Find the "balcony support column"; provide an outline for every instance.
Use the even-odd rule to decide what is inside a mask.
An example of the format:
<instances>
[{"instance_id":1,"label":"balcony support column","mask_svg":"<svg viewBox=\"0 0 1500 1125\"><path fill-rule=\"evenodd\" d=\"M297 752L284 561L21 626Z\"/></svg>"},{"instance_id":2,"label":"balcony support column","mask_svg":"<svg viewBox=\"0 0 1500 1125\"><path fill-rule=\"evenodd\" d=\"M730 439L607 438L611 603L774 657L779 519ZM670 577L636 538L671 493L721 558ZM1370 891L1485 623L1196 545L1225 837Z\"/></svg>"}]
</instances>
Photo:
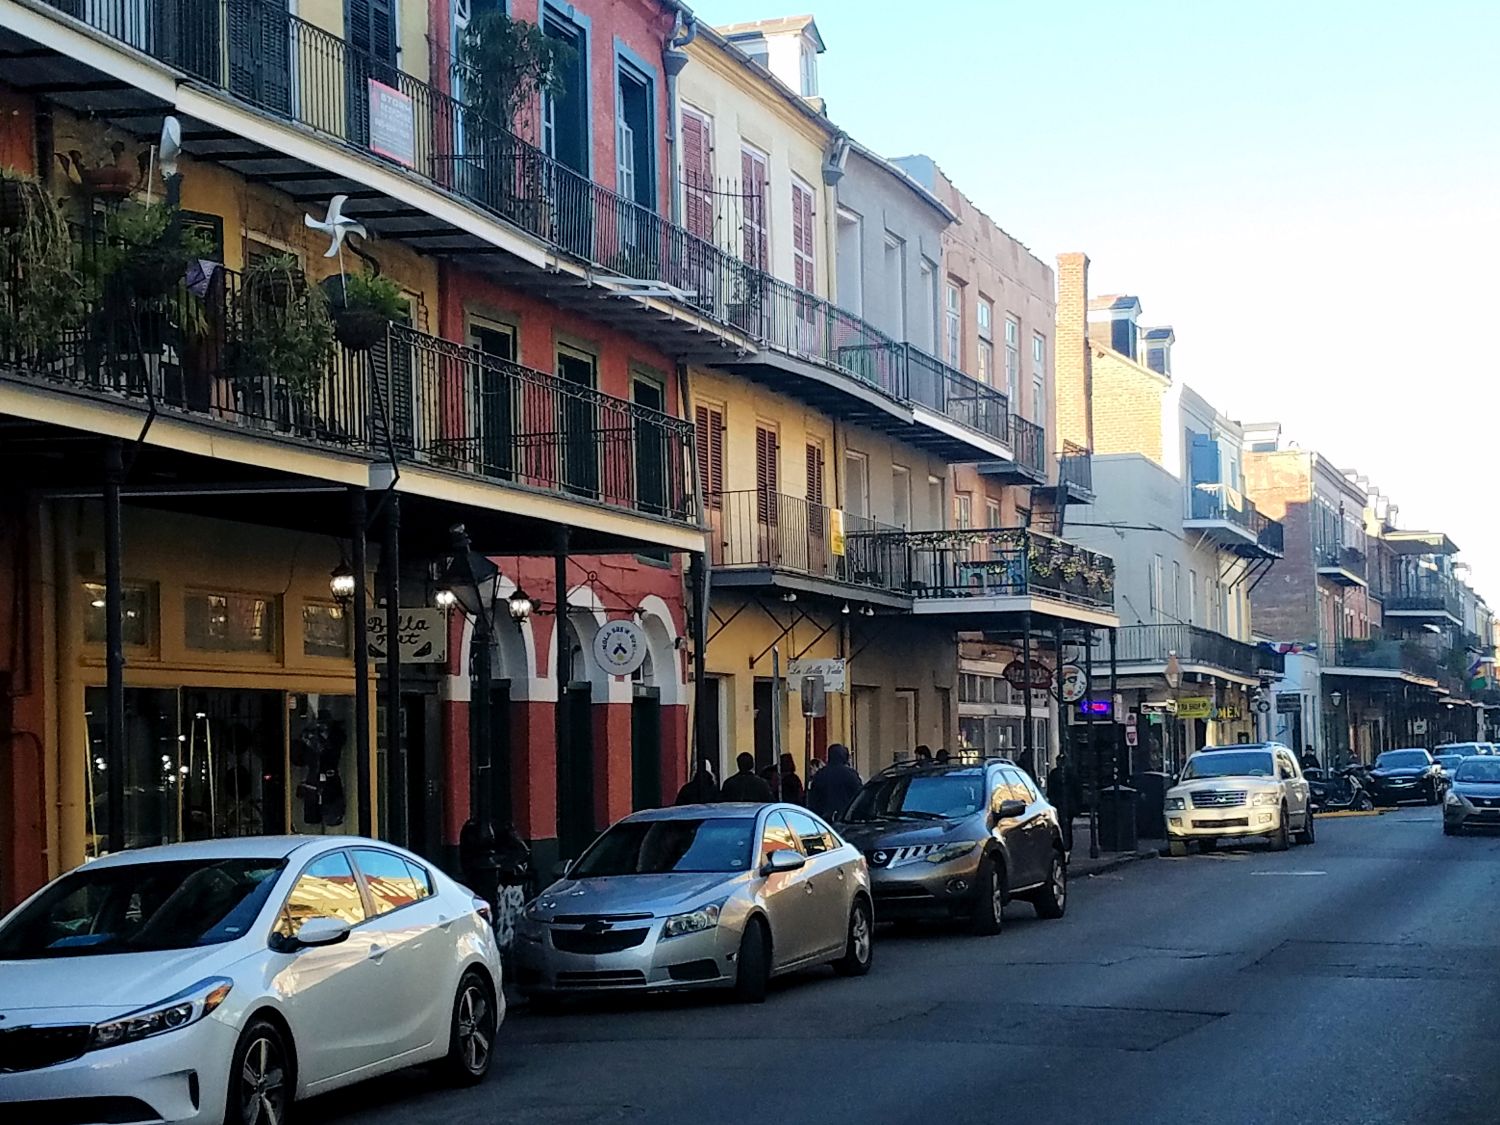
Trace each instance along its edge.
<instances>
[{"instance_id":1,"label":"balcony support column","mask_svg":"<svg viewBox=\"0 0 1500 1125\"><path fill-rule=\"evenodd\" d=\"M1034 748L1032 709L1032 677L1031 611L1027 610L1023 614L1023 681L1025 685L1023 693L1024 718L1021 763L1022 769L1033 777L1037 776Z\"/></svg>"},{"instance_id":2,"label":"balcony support column","mask_svg":"<svg viewBox=\"0 0 1500 1125\"><path fill-rule=\"evenodd\" d=\"M409 845L407 764L403 737L400 644L400 572L399 568L400 494L392 489L385 498L385 520L382 559L385 580L386 622L386 742L389 767L387 780L389 824L382 826L386 838L403 845Z\"/></svg>"},{"instance_id":3,"label":"balcony support column","mask_svg":"<svg viewBox=\"0 0 1500 1125\"><path fill-rule=\"evenodd\" d=\"M106 805L108 812L107 849L111 854L125 849L125 724L122 555L121 486L124 474L122 446L118 438L106 442L104 493L105 540L104 545L106 642L106 724L105 757L107 768Z\"/></svg>"},{"instance_id":4,"label":"balcony support column","mask_svg":"<svg viewBox=\"0 0 1500 1125\"><path fill-rule=\"evenodd\" d=\"M707 660L709 613L708 597L710 580L709 559L706 553L693 554L689 564L689 578L694 677L692 759L688 764L687 778L691 780L701 765L717 766L709 757L708 749L713 743L717 716L709 714L707 703Z\"/></svg>"},{"instance_id":5,"label":"balcony support column","mask_svg":"<svg viewBox=\"0 0 1500 1125\"><path fill-rule=\"evenodd\" d=\"M367 554L367 505L365 489L352 486L349 491L349 515L354 586L352 606L353 618L353 659L355 710L355 737L357 804L357 830L359 835L369 837L372 833L374 796L371 783L370 694L368 640Z\"/></svg>"},{"instance_id":6,"label":"balcony support column","mask_svg":"<svg viewBox=\"0 0 1500 1125\"><path fill-rule=\"evenodd\" d=\"M1102 771L1095 736L1095 721L1094 708L1090 705L1086 710L1086 743L1093 773L1094 789L1089 810L1089 855L1093 860L1100 857L1098 830L1098 809L1102 788ZM1094 630L1091 625L1088 630L1087 643L1085 649L1085 676L1088 688L1085 698L1092 704L1093 696L1093 668Z\"/></svg>"}]
</instances>

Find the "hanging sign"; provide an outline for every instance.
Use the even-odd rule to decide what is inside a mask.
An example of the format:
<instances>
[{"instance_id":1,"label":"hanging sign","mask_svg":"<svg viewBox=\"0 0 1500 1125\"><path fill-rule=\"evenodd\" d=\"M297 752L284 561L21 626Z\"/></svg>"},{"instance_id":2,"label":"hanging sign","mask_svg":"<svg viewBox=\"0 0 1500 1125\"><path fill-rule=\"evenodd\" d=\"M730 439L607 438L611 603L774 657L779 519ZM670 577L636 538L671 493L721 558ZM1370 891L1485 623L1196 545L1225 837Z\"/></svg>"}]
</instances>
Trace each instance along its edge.
<instances>
[{"instance_id":1,"label":"hanging sign","mask_svg":"<svg viewBox=\"0 0 1500 1125\"><path fill-rule=\"evenodd\" d=\"M643 630L631 619L619 619L607 622L595 635L592 648L595 661L601 669L610 675L619 677L630 676L642 666L647 656L647 641Z\"/></svg>"},{"instance_id":2,"label":"hanging sign","mask_svg":"<svg viewBox=\"0 0 1500 1125\"><path fill-rule=\"evenodd\" d=\"M443 610L431 608L403 608L399 615L399 658L403 664L447 663L448 617ZM384 660L387 656L387 615L382 607L367 612L367 652L371 660Z\"/></svg>"},{"instance_id":3,"label":"hanging sign","mask_svg":"<svg viewBox=\"0 0 1500 1125\"><path fill-rule=\"evenodd\" d=\"M1020 689L1030 686L1033 690L1046 691L1051 689L1053 672L1050 666L1041 660L1032 660L1029 672L1030 681L1028 686L1027 678L1028 670L1022 660L1014 659L1003 668L1002 675L1012 687Z\"/></svg>"},{"instance_id":4,"label":"hanging sign","mask_svg":"<svg viewBox=\"0 0 1500 1125\"><path fill-rule=\"evenodd\" d=\"M1084 670L1075 664L1066 664L1059 671L1059 685L1062 701L1066 703L1073 703L1082 699L1087 692L1088 682Z\"/></svg>"},{"instance_id":5,"label":"hanging sign","mask_svg":"<svg viewBox=\"0 0 1500 1125\"><path fill-rule=\"evenodd\" d=\"M837 557L843 557L846 553L846 547L844 513L842 509L833 508L829 510L830 544L830 552Z\"/></svg>"},{"instance_id":6,"label":"hanging sign","mask_svg":"<svg viewBox=\"0 0 1500 1125\"><path fill-rule=\"evenodd\" d=\"M1207 719L1211 717L1213 712L1213 703L1211 697L1197 696L1187 696L1177 699L1177 717L1181 719Z\"/></svg>"},{"instance_id":7,"label":"hanging sign","mask_svg":"<svg viewBox=\"0 0 1500 1125\"><path fill-rule=\"evenodd\" d=\"M1259 698L1255 704L1255 710L1261 715L1268 714L1272 708L1271 700L1264 698Z\"/></svg>"},{"instance_id":8,"label":"hanging sign","mask_svg":"<svg viewBox=\"0 0 1500 1125\"><path fill-rule=\"evenodd\" d=\"M817 676L822 679L825 691L841 693L846 691L847 671L847 660L843 658L795 658L788 661L787 676L789 682L798 681L805 677Z\"/></svg>"},{"instance_id":9,"label":"hanging sign","mask_svg":"<svg viewBox=\"0 0 1500 1125\"><path fill-rule=\"evenodd\" d=\"M1278 714L1300 714L1303 708L1301 695L1294 693L1278 693L1276 697L1276 710Z\"/></svg>"},{"instance_id":10,"label":"hanging sign","mask_svg":"<svg viewBox=\"0 0 1500 1125\"><path fill-rule=\"evenodd\" d=\"M368 79L369 110L369 147L371 151L408 167L415 165L415 131L412 99L398 90L372 79Z\"/></svg>"},{"instance_id":11,"label":"hanging sign","mask_svg":"<svg viewBox=\"0 0 1500 1125\"><path fill-rule=\"evenodd\" d=\"M1428 722L1426 719L1415 719L1412 723L1414 735L1421 736L1427 734Z\"/></svg>"}]
</instances>

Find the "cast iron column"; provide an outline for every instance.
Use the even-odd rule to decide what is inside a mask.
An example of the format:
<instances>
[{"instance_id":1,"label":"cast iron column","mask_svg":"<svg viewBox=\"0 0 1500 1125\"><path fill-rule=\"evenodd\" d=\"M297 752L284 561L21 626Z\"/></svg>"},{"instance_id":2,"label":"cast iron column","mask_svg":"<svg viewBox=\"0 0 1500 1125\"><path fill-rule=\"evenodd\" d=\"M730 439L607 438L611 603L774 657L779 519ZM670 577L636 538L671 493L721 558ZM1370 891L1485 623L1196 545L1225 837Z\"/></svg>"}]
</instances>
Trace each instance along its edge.
<instances>
[{"instance_id":1,"label":"cast iron column","mask_svg":"<svg viewBox=\"0 0 1500 1125\"><path fill-rule=\"evenodd\" d=\"M1031 633L1031 613L1028 609L1023 614L1023 677L1025 684L1023 699L1024 723L1022 745L1022 766L1035 776L1034 743L1032 728Z\"/></svg>"},{"instance_id":2,"label":"cast iron column","mask_svg":"<svg viewBox=\"0 0 1500 1125\"><path fill-rule=\"evenodd\" d=\"M370 748L370 685L369 680L366 528L367 510L365 490L358 487L350 487L349 494L352 547L354 639L355 718L356 782L358 793L357 831L360 836L371 836L373 821Z\"/></svg>"},{"instance_id":3,"label":"cast iron column","mask_svg":"<svg viewBox=\"0 0 1500 1125\"><path fill-rule=\"evenodd\" d=\"M563 763L569 728L567 709L566 690L570 677L571 655L567 641L567 626L568 620L567 557L569 541L569 529L564 525L557 529L554 554L555 620L555 662L556 698L554 718L555 759L559 766ZM554 829L561 847L565 845L561 838L561 827L564 815L562 804L570 786L563 782L566 771L559 767L555 772L557 789L557 823Z\"/></svg>"},{"instance_id":4,"label":"cast iron column","mask_svg":"<svg viewBox=\"0 0 1500 1125\"><path fill-rule=\"evenodd\" d=\"M1122 822L1121 811L1124 799L1123 789L1124 781L1123 771L1120 764L1123 744L1115 717L1113 713L1114 698L1117 691L1117 630L1112 626L1108 632L1109 636L1110 684L1111 723L1110 734L1114 745L1116 809L1115 823L1118 827Z\"/></svg>"},{"instance_id":5,"label":"cast iron column","mask_svg":"<svg viewBox=\"0 0 1500 1125\"><path fill-rule=\"evenodd\" d=\"M693 745L689 766L689 781L695 774L698 767L707 757L707 747L711 741L715 716L710 715L705 704L707 691L706 654L708 639L708 559L706 553L692 555L689 566L690 588L693 600L692 611L694 690L694 720Z\"/></svg>"},{"instance_id":6,"label":"cast iron column","mask_svg":"<svg viewBox=\"0 0 1500 1125\"><path fill-rule=\"evenodd\" d=\"M1103 789L1102 768L1095 738L1095 717L1092 705L1093 699L1092 656L1094 631L1091 625L1088 630L1085 652L1085 676L1088 686L1086 698L1090 704L1085 711L1086 740L1094 778L1094 791L1090 803L1089 820L1090 842L1089 852L1090 858L1098 859L1100 852L1098 829L1098 811Z\"/></svg>"},{"instance_id":7,"label":"cast iron column","mask_svg":"<svg viewBox=\"0 0 1500 1125\"><path fill-rule=\"evenodd\" d=\"M392 490L387 494L383 550L385 578L387 652L385 666L386 690L386 736L388 775L387 779L389 824L382 826L385 838L408 846L408 786L403 734L403 711L401 697L400 645L400 560L399 556L400 494Z\"/></svg>"},{"instance_id":8,"label":"cast iron column","mask_svg":"<svg viewBox=\"0 0 1500 1125\"><path fill-rule=\"evenodd\" d=\"M105 561L106 670L107 702L105 751L108 822L107 847L110 853L121 851L125 848L125 810L124 677L121 497L123 466L121 442L112 438L105 445L104 513L105 517Z\"/></svg>"}]
</instances>

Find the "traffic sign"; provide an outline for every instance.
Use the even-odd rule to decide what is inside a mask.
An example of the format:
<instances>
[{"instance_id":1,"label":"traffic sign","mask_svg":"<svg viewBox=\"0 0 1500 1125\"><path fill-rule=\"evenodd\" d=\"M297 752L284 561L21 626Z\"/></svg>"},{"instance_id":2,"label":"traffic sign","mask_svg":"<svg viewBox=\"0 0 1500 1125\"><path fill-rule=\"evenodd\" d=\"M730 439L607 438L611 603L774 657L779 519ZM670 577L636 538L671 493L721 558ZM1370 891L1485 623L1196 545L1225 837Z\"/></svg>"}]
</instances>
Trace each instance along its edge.
<instances>
[{"instance_id":1,"label":"traffic sign","mask_svg":"<svg viewBox=\"0 0 1500 1125\"><path fill-rule=\"evenodd\" d=\"M1138 744L1138 729L1133 725L1126 727L1125 734L1125 744L1129 747L1136 747Z\"/></svg>"}]
</instances>

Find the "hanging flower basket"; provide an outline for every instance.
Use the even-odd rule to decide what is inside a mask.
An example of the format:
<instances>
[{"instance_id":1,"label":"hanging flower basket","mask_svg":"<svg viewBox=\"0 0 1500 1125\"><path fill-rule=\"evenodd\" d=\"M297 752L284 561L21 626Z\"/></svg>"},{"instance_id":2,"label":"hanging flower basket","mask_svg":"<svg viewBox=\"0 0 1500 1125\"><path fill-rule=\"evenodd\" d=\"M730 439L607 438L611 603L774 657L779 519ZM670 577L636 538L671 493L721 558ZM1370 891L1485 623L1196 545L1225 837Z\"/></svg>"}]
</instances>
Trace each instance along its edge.
<instances>
[{"instance_id":1,"label":"hanging flower basket","mask_svg":"<svg viewBox=\"0 0 1500 1125\"><path fill-rule=\"evenodd\" d=\"M327 296L336 339L347 349L360 352L368 351L385 339L391 321L404 312L404 302L398 286L388 278L373 274L334 275L321 283Z\"/></svg>"}]
</instances>

